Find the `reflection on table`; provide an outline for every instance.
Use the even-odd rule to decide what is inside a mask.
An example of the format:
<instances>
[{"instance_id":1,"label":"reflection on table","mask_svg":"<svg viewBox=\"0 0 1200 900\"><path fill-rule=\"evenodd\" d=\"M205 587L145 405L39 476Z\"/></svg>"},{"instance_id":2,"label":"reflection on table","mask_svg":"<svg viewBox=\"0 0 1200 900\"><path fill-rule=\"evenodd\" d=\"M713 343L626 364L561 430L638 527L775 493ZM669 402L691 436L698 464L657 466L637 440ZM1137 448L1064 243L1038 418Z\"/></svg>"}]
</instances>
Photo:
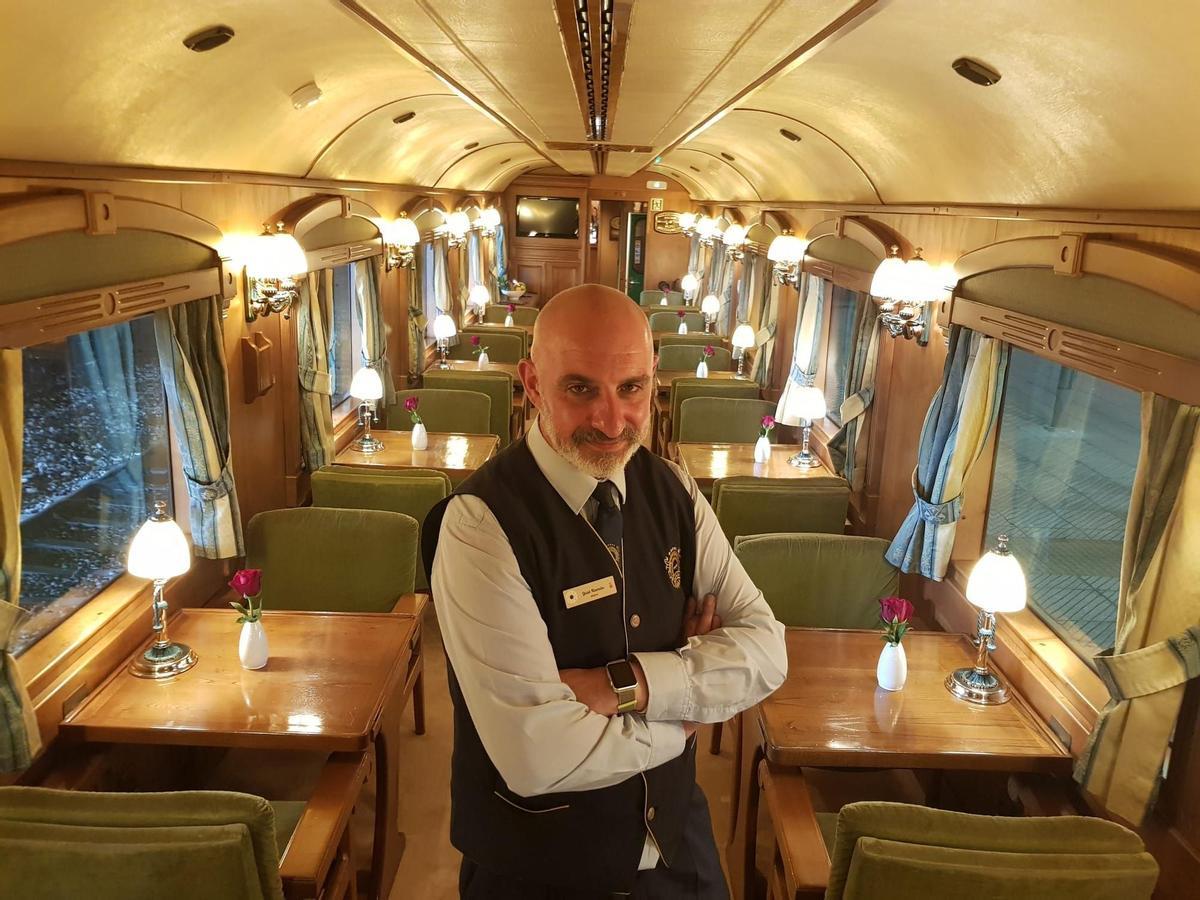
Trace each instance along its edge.
<instances>
[{"instance_id":1,"label":"reflection on table","mask_svg":"<svg viewBox=\"0 0 1200 900\"><path fill-rule=\"evenodd\" d=\"M682 378L696 378L694 369L681 371L677 370L665 371L660 370L657 374L657 389L659 393L670 393L674 380ZM753 382L752 378L744 375L740 376L734 371L710 371L707 378L712 380L727 381L738 381Z\"/></svg>"},{"instance_id":2,"label":"reflection on table","mask_svg":"<svg viewBox=\"0 0 1200 900\"><path fill-rule=\"evenodd\" d=\"M770 460L764 463L754 462L754 443L682 443L675 444L677 461L684 470L694 478L701 487L710 487L716 479L735 476L800 479L831 476L831 472L818 462L806 469L790 465L787 460L801 451L801 445L773 444Z\"/></svg>"},{"instance_id":3,"label":"reflection on table","mask_svg":"<svg viewBox=\"0 0 1200 900\"><path fill-rule=\"evenodd\" d=\"M411 444L411 431L372 431L372 435L383 442L383 449L372 453L363 453L352 444L343 449L335 458L334 463L369 468L417 468L434 469L445 473L453 479L471 474L496 453L500 439L493 434L483 435L429 432L427 449L415 451Z\"/></svg>"}]
</instances>

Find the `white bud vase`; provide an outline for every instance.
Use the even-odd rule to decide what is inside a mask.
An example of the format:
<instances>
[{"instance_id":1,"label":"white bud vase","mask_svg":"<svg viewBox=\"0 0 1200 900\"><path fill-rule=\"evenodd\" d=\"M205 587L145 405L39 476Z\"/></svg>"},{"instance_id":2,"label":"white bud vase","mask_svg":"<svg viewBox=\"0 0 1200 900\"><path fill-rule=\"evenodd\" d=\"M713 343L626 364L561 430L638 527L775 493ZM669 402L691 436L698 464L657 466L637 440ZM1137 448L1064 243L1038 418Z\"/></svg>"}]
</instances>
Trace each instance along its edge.
<instances>
[{"instance_id":1,"label":"white bud vase","mask_svg":"<svg viewBox=\"0 0 1200 900\"><path fill-rule=\"evenodd\" d=\"M770 461L772 450L769 438L764 435L760 435L757 440L754 449L754 463L766 463Z\"/></svg>"},{"instance_id":2,"label":"white bud vase","mask_svg":"<svg viewBox=\"0 0 1200 900\"><path fill-rule=\"evenodd\" d=\"M880 687L889 691L898 691L903 688L907 677L907 664L905 652L902 644L885 643L877 664L877 682Z\"/></svg>"},{"instance_id":3,"label":"white bud vase","mask_svg":"<svg viewBox=\"0 0 1200 900\"><path fill-rule=\"evenodd\" d=\"M482 369L486 368L489 364L490 361L486 351L480 353L478 357L477 368Z\"/></svg>"},{"instance_id":4,"label":"white bud vase","mask_svg":"<svg viewBox=\"0 0 1200 900\"><path fill-rule=\"evenodd\" d=\"M684 335L688 334L688 330L686 322L681 321L678 330L678 334Z\"/></svg>"},{"instance_id":5,"label":"white bud vase","mask_svg":"<svg viewBox=\"0 0 1200 900\"><path fill-rule=\"evenodd\" d=\"M513 327L514 323L513 318L511 314L506 315L504 322L504 327Z\"/></svg>"},{"instance_id":6,"label":"white bud vase","mask_svg":"<svg viewBox=\"0 0 1200 900\"><path fill-rule=\"evenodd\" d=\"M411 442L413 450L425 450L428 446L428 437L426 428L423 423L415 423L411 432Z\"/></svg>"},{"instance_id":7,"label":"white bud vase","mask_svg":"<svg viewBox=\"0 0 1200 900\"><path fill-rule=\"evenodd\" d=\"M663 306L669 306L668 301L666 297L664 296L660 301L660 305Z\"/></svg>"},{"instance_id":8,"label":"white bud vase","mask_svg":"<svg viewBox=\"0 0 1200 900\"><path fill-rule=\"evenodd\" d=\"M702 359L698 364L696 369L695 376L699 378L707 378L709 374L707 363Z\"/></svg>"},{"instance_id":9,"label":"white bud vase","mask_svg":"<svg viewBox=\"0 0 1200 900\"><path fill-rule=\"evenodd\" d=\"M238 648L241 665L247 669L254 670L263 668L267 663L269 654L267 637L261 621L244 622L241 629Z\"/></svg>"}]
</instances>

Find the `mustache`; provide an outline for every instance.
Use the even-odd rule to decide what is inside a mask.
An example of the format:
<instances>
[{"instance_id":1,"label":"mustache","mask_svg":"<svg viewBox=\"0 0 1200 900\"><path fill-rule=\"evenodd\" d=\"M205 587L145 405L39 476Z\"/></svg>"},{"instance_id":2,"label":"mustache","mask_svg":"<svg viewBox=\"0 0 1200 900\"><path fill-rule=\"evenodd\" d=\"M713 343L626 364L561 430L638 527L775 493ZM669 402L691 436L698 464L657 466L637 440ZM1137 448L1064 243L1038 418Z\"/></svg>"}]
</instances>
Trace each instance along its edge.
<instances>
[{"instance_id":1,"label":"mustache","mask_svg":"<svg viewBox=\"0 0 1200 900\"><path fill-rule=\"evenodd\" d=\"M572 444L577 447L591 443L608 443L614 440L620 440L627 445L636 444L641 440L636 430L627 424L617 439L611 438L600 430L584 426L576 429L571 436Z\"/></svg>"}]
</instances>

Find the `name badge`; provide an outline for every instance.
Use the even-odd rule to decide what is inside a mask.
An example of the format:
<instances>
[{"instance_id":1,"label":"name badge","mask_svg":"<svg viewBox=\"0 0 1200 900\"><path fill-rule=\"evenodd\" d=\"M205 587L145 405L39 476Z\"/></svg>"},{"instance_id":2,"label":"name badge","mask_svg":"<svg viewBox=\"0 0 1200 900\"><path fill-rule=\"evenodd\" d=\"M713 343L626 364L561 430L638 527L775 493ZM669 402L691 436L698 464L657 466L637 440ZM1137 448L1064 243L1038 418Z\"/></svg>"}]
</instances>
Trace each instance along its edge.
<instances>
[{"instance_id":1,"label":"name badge","mask_svg":"<svg viewBox=\"0 0 1200 900\"><path fill-rule=\"evenodd\" d=\"M617 591L614 576L610 576L562 591L566 607L570 609L586 604L593 601L615 595Z\"/></svg>"}]
</instances>

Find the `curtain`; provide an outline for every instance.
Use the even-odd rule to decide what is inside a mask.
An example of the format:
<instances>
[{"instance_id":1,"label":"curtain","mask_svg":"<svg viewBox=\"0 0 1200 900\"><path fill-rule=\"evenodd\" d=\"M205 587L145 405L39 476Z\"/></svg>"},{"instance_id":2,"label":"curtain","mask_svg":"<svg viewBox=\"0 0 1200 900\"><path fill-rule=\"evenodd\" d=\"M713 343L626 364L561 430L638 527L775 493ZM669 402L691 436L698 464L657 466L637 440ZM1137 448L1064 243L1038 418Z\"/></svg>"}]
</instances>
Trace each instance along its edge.
<instances>
[{"instance_id":1,"label":"curtain","mask_svg":"<svg viewBox=\"0 0 1200 900\"><path fill-rule=\"evenodd\" d=\"M500 281L507 278L506 241L504 224L496 226L493 253L493 271L494 279L493 288L497 289Z\"/></svg>"},{"instance_id":2,"label":"curtain","mask_svg":"<svg viewBox=\"0 0 1200 900\"><path fill-rule=\"evenodd\" d=\"M695 275L697 278L702 280L703 272L700 238L698 234L692 234L689 239L689 253L687 271Z\"/></svg>"},{"instance_id":3,"label":"curtain","mask_svg":"<svg viewBox=\"0 0 1200 900\"><path fill-rule=\"evenodd\" d=\"M727 261L723 245L717 240L713 245L710 252L708 278L697 299L697 303L701 302L705 296L711 293L720 297L725 276Z\"/></svg>"},{"instance_id":4,"label":"curtain","mask_svg":"<svg viewBox=\"0 0 1200 900\"><path fill-rule=\"evenodd\" d=\"M155 314L155 327L160 366L168 400L169 413L181 456L188 491L191 534L196 555L207 558L226 558L244 555L241 521L230 458L228 378L224 354L219 297L212 297L170 307Z\"/></svg>"},{"instance_id":5,"label":"curtain","mask_svg":"<svg viewBox=\"0 0 1200 900\"><path fill-rule=\"evenodd\" d=\"M718 334L731 335L732 331L731 323L736 313L735 298L735 282L738 276L738 267L735 261L722 254L725 258L717 293L721 303L721 307L714 324L714 331ZM743 275L747 267L743 264L742 269Z\"/></svg>"},{"instance_id":6,"label":"curtain","mask_svg":"<svg viewBox=\"0 0 1200 900\"><path fill-rule=\"evenodd\" d=\"M777 330L779 294L785 288L776 286L768 272L760 286L762 292L758 307L754 377L761 388L766 389L769 385L770 375Z\"/></svg>"},{"instance_id":7,"label":"curtain","mask_svg":"<svg viewBox=\"0 0 1200 900\"><path fill-rule=\"evenodd\" d=\"M448 240L443 237L435 237L431 243L432 257L432 264L428 288L431 292L430 298L435 309L453 316L452 293L448 261Z\"/></svg>"},{"instance_id":8,"label":"curtain","mask_svg":"<svg viewBox=\"0 0 1200 900\"><path fill-rule=\"evenodd\" d=\"M860 293L857 302L854 346L847 377L846 396L840 408L842 426L826 445L834 462L854 491L861 489L865 475L866 440L869 424L866 414L873 401L877 358L881 331L875 307L868 294Z\"/></svg>"},{"instance_id":9,"label":"curtain","mask_svg":"<svg viewBox=\"0 0 1200 900\"><path fill-rule=\"evenodd\" d=\"M0 383L6 387L0 398L0 773L10 773L26 768L42 746L31 700L23 683L15 660L8 648L22 614L19 608L21 557L20 514L23 444L23 375L21 350L0 348Z\"/></svg>"},{"instance_id":10,"label":"curtain","mask_svg":"<svg viewBox=\"0 0 1200 900\"><path fill-rule=\"evenodd\" d=\"M791 368L777 407L776 420L786 424L797 424L793 421L789 423L784 415L791 394L800 388L813 385L818 363L818 351L821 329L824 319L824 310L829 283L820 278L806 277L802 285L801 300L798 312Z\"/></svg>"},{"instance_id":11,"label":"curtain","mask_svg":"<svg viewBox=\"0 0 1200 900\"><path fill-rule=\"evenodd\" d=\"M1107 809L1137 826L1153 806L1187 681L1200 675L1200 536L1200 443L1195 439L1200 428L1200 409L1152 394L1142 394L1141 448L1125 530L1115 649L1096 657L1097 668L1112 695L1076 765L1075 776L1085 790L1097 797Z\"/></svg>"},{"instance_id":12,"label":"curtain","mask_svg":"<svg viewBox=\"0 0 1200 900\"><path fill-rule=\"evenodd\" d=\"M375 257L360 261L354 263L354 284L362 338L361 356L363 364L377 371L381 378L384 389L383 405L390 406L395 400L395 386L388 356L387 337L388 327L383 317L379 267L382 259Z\"/></svg>"},{"instance_id":13,"label":"curtain","mask_svg":"<svg viewBox=\"0 0 1200 900\"><path fill-rule=\"evenodd\" d=\"M332 302L332 270L325 269L309 274L300 281L299 298L295 305L298 355L298 374L300 389L300 427L302 452L307 469L312 473L331 462L334 454L334 438L331 405L332 391L328 340Z\"/></svg>"},{"instance_id":14,"label":"curtain","mask_svg":"<svg viewBox=\"0 0 1200 900\"><path fill-rule=\"evenodd\" d=\"M428 245L422 244L417 247L414 256L414 266L409 277L408 338L407 369L411 384L413 379L419 376L426 346L426 334L429 323L426 313L427 284L431 259L427 257Z\"/></svg>"},{"instance_id":15,"label":"curtain","mask_svg":"<svg viewBox=\"0 0 1200 900\"><path fill-rule=\"evenodd\" d=\"M949 563L961 507L963 485L972 466L978 458L997 419L1010 350L1007 344L956 325L952 327L942 383L932 400L924 422L912 484L915 502L886 554L886 559L906 573L918 571L927 578L942 581Z\"/></svg>"},{"instance_id":16,"label":"curtain","mask_svg":"<svg viewBox=\"0 0 1200 900\"><path fill-rule=\"evenodd\" d=\"M483 241L483 257L482 262L484 275L483 282L487 287L489 292L489 303L496 304L500 302L501 296L499 288L499 278L501 274L497 265L497 235Z\"/></svg>"}]
</instances>

